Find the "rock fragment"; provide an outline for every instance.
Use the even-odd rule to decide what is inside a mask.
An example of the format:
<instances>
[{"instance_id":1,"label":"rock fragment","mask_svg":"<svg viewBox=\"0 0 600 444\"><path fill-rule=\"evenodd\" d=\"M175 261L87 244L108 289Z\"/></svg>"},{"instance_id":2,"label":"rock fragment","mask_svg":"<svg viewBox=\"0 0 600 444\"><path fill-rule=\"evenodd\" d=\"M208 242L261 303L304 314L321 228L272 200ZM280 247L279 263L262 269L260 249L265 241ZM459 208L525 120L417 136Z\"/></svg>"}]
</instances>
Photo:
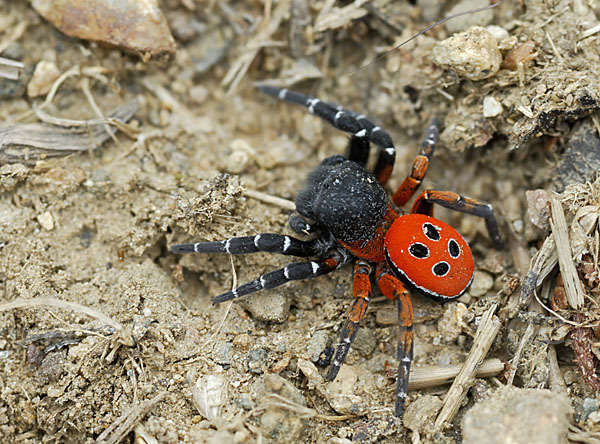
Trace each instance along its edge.
<instances>
[{"instance_id":1,"label":"rock fragment","mask_svg":"<svg viewBox=\"0 0 600 444\"><path fill-rule=\"evenodd\" d=\"M433 58L435 63L455 72L460 76L475 81L485 79L491 77L497 73L502 62L502 56L495 38L484 28L476 26L470 28L464 32L456 34L444 40L437 43L433 50Z\"/></svg>"}]
</instances>

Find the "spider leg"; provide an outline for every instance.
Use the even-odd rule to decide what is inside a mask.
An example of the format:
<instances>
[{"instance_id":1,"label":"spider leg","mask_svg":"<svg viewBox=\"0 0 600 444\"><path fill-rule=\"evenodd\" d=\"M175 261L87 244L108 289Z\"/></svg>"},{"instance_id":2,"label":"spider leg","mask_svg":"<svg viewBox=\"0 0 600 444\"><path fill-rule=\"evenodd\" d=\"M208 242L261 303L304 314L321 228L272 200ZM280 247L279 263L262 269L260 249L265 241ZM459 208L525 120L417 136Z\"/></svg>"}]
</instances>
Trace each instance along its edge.
<instances>
[{"instance_id":1,"label":"spider leg","mask_svg":"<svg viewBox=\"0 0 600 444\"><path fill-rule=\"evenodd\" d=\"M334 127L352 135L349 145L348 158L365 166L369 151L369 142L371 141L381 148L375 168L373 173L381 184L386 184L391 174L395 159L396 152L394 144L389 134L384 130L372 122L365 116L338 106L292 91L267 85L262 85L258 88L265 93L285 101L306 107L310 113L317 115Z\"/></svg>"},{"instance_id":2,"label":"spider leg","mask_svg":"<svg viewBox=\"0 0 600 444\"><path fill-rule=\"evenodd\" d=\"M427 129L424 137L420 145L419 153L414 160L411 171L395 192L392 198L395 205L402 206L408 202L420 186L424 178L428 168L429 163L434 154L437 142L439 130L439 123L437 118L434 118Z\"/></svg>"},{"instance_id":3,"label":"spider leg","mask_svg":"<svg viewBox=\"0 0 600 444\"><path fill-rule=\"evenodd\" d=\"M203 242L173 245L170 252L177 253L219 253L223 252L231 254L246 254L260 252L266 252L277 253L302 257L315 256L321 256L336 243L324 238L319 238L309 241L305 241L294 238L290 236L269 233L257 234L259 235L233 238L220 241L210 242Z\"/></svg>"},{"instance_id":4,"label":"spider leg","mask_svg":"<svg viewBox=\"0 0 600 444\"><path fill-rule=\"evenodd\" d=\"M495 248L500 250L504 248L504 243L500 235L496 219L493 208L490 204L463 196L453 192L447 191L427 190L419 195L415 201L410 213L418 213L433 216L433 204L437 204L441 206L452 210L474 215L484 219L489 236Z\"/></svg>"},{"instance_id":5,"label":"spider leg","mask_svg":"<svg viewBox=\"0 0 600 444\"><path fill-rule=\"evenodd\" d=\"M367 262L359 260L354 266L353 279L353 295L355 299L348 312L348 316L340 335L340 341L332 364L329 371L327 378L331 381L335 379L339 371L341 366L344 362L351 346L356 337L361 319L363 318L367 311L371 294L371 288L370 277L371 267Z\"/></svg>"},{"instance_id":6,"label":"spider leg","mask_svg":"<svg viewBox=\"0 0 600 444\"><path fill-rule=\"evenodd\" d=\"M368 161L370 149L370 141L368 137L366 131L359 131L358 133L351 135L348 145L347 152L346 156L348 160L351 160L365 167L366 167Z\"/></svg>"},{"instance_id":7,"label":"spider leg","mask_svg":"<svg viewBox=\"0 0 600 444\"><path fill-rule=\"evenodd\" d=\"M213 304L215 304L238 298L263 289L269 289L277 287L290 281L317 277L335 270L349 261L352 257L343 249L340 248L335 250L327 257L323 259L306 262L297 262L289 264L281 269L263 274L259 278L247 283L232 290L217 296L212 299Z\"/></svg>"},{"instance_id":8,"label":"spider leg","mask_svg":"<svg viewBox=\"0 0 600 444\"><path fill-rule=\"evenodd\" d=\"M289 221L289 225L292 230L297 233L306 236L314 234L320 231L319 225L313 222L306 221L306 218L297 213L295 213L290 216Z\"/></svg>"},{"instance_id":9,"label":"spider leg","mask_svg":"<svg viewBox=\"0 0 600 444\"><path fill-rule=\"evenodd\" d=\"M413 308L410 294L402 282L390 273L385 266L380 266L377 271L377 282L380 289L387 298L397 301L398 307L398 330L397 359L399 363L396 390L395 415L401 417L404 411L407 394L411 363L413 358L414 339L413 320Z\"/></svg>"}]
</instances>

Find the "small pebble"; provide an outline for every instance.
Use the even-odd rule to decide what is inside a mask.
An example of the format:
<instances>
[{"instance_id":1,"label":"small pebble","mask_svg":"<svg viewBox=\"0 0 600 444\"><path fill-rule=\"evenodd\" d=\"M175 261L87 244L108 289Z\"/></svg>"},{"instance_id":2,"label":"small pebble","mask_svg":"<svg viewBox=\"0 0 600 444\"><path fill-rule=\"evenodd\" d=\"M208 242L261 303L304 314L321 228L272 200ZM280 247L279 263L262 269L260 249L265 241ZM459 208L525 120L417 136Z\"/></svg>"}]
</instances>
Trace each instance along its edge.
<instances>
[{"instance_id":1,"label":"small pebble","mask_svg":"<svg viewBox=\"0 0 600 444\"><path fill-rule=\"evenodd\" d=\"M60 71L54 63L46 61L40 61L36 66L32 77L27 86L27 93L30 98L46 95L50 90L54 82L60 75Z\"/></svg>"},{"instance_id":2,"label":"small pebble","mask_svg":"<svg viewBox=\"0 0 600 444\"><path fill-rule=\"evenodd\" d=\"M245 333L243 333L235 336L233 340L233 344L237 347L242 349L246 349L250 346L251 342L251 339L249 335Z\"/></svg>"},{"instance_id":3,"label":"small pebble","mask_svg":"<svg viewBox=\"0 0 600 444\"><path fill-rule=\"evenodd\" d=\"M439 397L424 394L409 405L406 409L403 420L404 426L416 433L417 432L422 433L432 429L434 424L435 419L440 410L442 403Z\"/></svg>"},{"instance_id":4,"label":"small pebble","mask_svg":"<svg viewBox=\"0 0 600 444\"><path fill-rule=\"evenodd\" d=\"M38 215L37 219L40 224L45 230L49 231L53 230L54 226L54 222L52 214L48 211Z\"/></svg>"},{"instance_id":5,"label":"small pebble","mask_svg":"<svg viewBox=\"0 0 600 444\"><path fill-rule=\"evenodd\" d=\"M327 387L328 402L335 411L341 414L351 414L360 415L365 413L367 408L364 398L355 394L355 387L358 381L358 367L346 364L341 366L341 368L335 380L329 383Z\"/></svg>"},{"instance_id":6,"label":"small pebble","mask_svg":"<svg viewBox=\"0 0 600 444\"><path fill-rule=\"evenodd\" d=\"M485 295L488 291L492 289L494 284L494 280L492 275L484 271L476 270L474 273L473 281L468 291L471 296L476 297L480 297Z\"/></svg>"},{"instance_id":7,"label":"small pebble","mask_svg":"<svg viewBox=\"0 0 600 444\"><path fill-rule=\"evenodd\" d=\"M495 38L485 28L475 26L465 32L457 34L437 43L433 49L432 53L434 62L442 66L455 72L461 76L474 81L485 79L491 77L497 73L502 62L502 56Z\"/></svg>"},{"instance_id":8,"label":"small pebble","mask_svg":"<svg viewBox=\"0 0 600 444\"><path fill-rule=\"evenodd\" d=\"M242 306L249 311L254 319L269 322L284 322L288 318L290 307L290 300L284 293L272 292L258 294L250 298L240 301Z\"/></svg>"},{"instance_id":9,"label":"small pebble","mask_svg":"<svg viewBox=\"0 0 600 444\"><path fill-rule=\"evenodd\" d=\"M377 345L377 341L375 333L372 329L364 328L360 328L358 332L354 342L352 345L352 349L362 356L366 357L370 356L373 351Z\"/></svg>"},{"instance_id":10,"label":"small pebble","mask_svg":"<svg viewBox=\"0 0 600 444\"><path fill-rule=\"evenodd\" d=\"M223 166L226 171L233 174L238 174L244 171L254 159L256 155L256 151L252 148L248 142L243 139L235 139L231 142L229 147L231 151L224 161Z\"/></svg>"},{"instance_id":11,"label":"small pebble","mask_svg":"<svg viewBox=\"0 0 600 444\"><path fill-rule=\"evenodd\" d=\"M495 25L490 25L485 28L496 40L499 43L503 41L509 37L509 34L507 30L499 26Z\"/></svg>"},{"instance_id":12,"label":"small pebble","mask_svg":"<svg viewBox=\"0 0 600 444\"><path fill-rule=\"evenodd\" d=\"M201 104L207 99L209 95L209 91L205 86L201 85L196 85L191 87L189 91L189 96L192 101L196 104Z\"/></svg>"},{"instance_id":13,"label":"small pebble","mask_svg":"<svg viewBox=\"0 0 600 444\"><path fill-rule=\"evenodd\" d=\"M462 332L462 328L466 326L463 317L468 310L464 304L459 302L459 303L448 304L442 316L438 321L437 326L438 330L442 336L442 339L447 343L451 343L455 341Z\"/></svg>"},{"instance_id":14,"label":"small pebble","mask_svg":"<svg viewBox=\"0 0 600 444\"><path fill-rule=\"evenodd\" d=\"M256 406L254 402L250 399L246 397L240 397L235 400L235 404L239 407L245 410L252 410Z\"/></svg>"},{"instance_id":15,"label":"small pebble","mask_svg":"<svg viewBox=\"0 0 600 444\"><path fill-rule=\"evenodd\" d=\"M216 345L215 350L215 362L224 365L232 365L232 354L231 352L234 345L230 342L221 342Z\"/></svg>"},{"instance_id":16,"label":"small pebble","mask_svg":"<svg viewBox=\"0 0 600 444\"><path fill-rule=\"evenodd\" d=\"M501 114L503 110L501 103L497 99L492 96L486 96L483 100L483 113L484 117L488 118L489 117L493 117L497 116Z\"/></svg>"},{"instance_id":17,"label":"small pebble","mask_svg":"<svg viewBox=\"0 0 600 444\"><path fill-rule=\"evenodd\" d=\"M584 421L589 417L591 413L598 411L599 407L599 402L597 399L591 398L585 398L581 406L582 411L580 415L580 419Z\"/></svg>"},{"instance_id":18,"label":"small pebble","mask_svg":"<svg viewBox=\"0 0 600 444\"><path fill-rule=\"evenodd\" d=\"M18 42L7 42L7 44L1 55L6 58L17 60L21 61L24 57L25 53L23 46Z\"/></svg>"},{"instance_id":19,"label":"small pebble","mask_svg":"<svg viewBox=\"0 0 600 444\"><path fill-rule=\"evenodd\" d=\"M308 353L312 362L315 363L319 361L321 353L324 351L327 346L328 342L329 335L326 330L317 330L312 336L309 342L308 347Z\"/></svg>"},{"instance_id":20,"label":"small pebble","mask_svg":"<svg viewBox=\"0 0 600 444\"><path fill-rule=\"evenodd\" d=\"M260 419L260 431L261 435L269 439L265 442L287 444L305 442L302 438L304 429L306 424L296 410L283 408L277 405L272 405L266 404L266 408ZM271 394L275 394L299 406L306 406L306 401L303 395L291 382L277 375L267 373L257 385L256 392L256 398L260 403L264 403L266 398Z\"/></svg>"},{"instance_id":21,"label":"small pebble","mask_svg":"<svg viewBox=\"0 0 600 444\"><path fill-rule=\"evenodd\" d=\"M525 194L527 205L527 212L530 221L533 225L542 230L550 230L550 225L549 221L550 217L550 206L549 201L550 195L546 190L540 189L534 190L527 190Z\"/></svg>"},{"instance_id":22,"label":"small pebble","mask_svg":"<svg viewBox=\"0 0 600 444\"><path fill-rule=\"evenodd\" d=\"M261 347L250 351L248 355L248 368L250 372L257 374L263 374L263 366L268 355L268 351L265 347Z\"/></svg>"}]
</instances>

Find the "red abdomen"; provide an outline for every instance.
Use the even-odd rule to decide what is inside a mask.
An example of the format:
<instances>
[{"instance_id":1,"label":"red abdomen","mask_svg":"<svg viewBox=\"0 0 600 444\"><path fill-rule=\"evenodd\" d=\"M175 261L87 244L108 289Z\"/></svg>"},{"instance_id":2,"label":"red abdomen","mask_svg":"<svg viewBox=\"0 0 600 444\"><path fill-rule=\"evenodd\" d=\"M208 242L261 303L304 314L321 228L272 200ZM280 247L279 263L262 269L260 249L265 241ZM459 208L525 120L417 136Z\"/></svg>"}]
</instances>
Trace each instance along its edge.
<instances>
[{"instance_id":1,"label":"red abdomen","mask_svg":"<svg viewBox=\"0 0 600 444\"><path fill-rule=\"evenodd\" d=\"M427 215L419 214L408 214L399 217L395 220L387 232L385 239L385 253L388 264L397 277L421 292L439 299L450 299L458 297L467 289L472 280L474 268L474 262L472 254L468 245L462 236L453 228L444 222Z\"/></svg>"}]
</instances>

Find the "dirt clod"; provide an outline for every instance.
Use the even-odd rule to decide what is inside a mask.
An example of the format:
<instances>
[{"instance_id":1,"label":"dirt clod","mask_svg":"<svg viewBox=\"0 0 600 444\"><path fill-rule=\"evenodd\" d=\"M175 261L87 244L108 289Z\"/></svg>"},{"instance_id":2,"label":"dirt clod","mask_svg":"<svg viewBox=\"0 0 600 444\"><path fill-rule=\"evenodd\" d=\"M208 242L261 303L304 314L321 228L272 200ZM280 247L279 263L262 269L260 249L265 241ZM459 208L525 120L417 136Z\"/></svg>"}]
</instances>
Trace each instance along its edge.
<instances>
[{"instance_id":1,"label":"dirt clod","mask_svg":"<svg viewBox=\"0 0 600 444\"><path fill-rule=\"evenodd\" d=\"M533 444L558 444L566 442L572 410L570 403L566 397L547 390L528 390L512 388L498 390L487 399L474 406L465 415L463 429L465 444L486 442L492 444L524 443Z\"/></svg>"},{"instance_id":2,"label":"dirt clod","mask_svg":"<svg viewBox=\"0 0 600 444\"><path fill-rule=\"evenodd\" d=\"M437 43L432 52L433 58L436 63L448 69L452 70L461 76L474 81L481 80L491 77L496 74L500 67L502 61L502 57L496 40L485 28L479 27L473 27L465 32L457 34L443 41Z\"/></svg>"}]
</instances>

